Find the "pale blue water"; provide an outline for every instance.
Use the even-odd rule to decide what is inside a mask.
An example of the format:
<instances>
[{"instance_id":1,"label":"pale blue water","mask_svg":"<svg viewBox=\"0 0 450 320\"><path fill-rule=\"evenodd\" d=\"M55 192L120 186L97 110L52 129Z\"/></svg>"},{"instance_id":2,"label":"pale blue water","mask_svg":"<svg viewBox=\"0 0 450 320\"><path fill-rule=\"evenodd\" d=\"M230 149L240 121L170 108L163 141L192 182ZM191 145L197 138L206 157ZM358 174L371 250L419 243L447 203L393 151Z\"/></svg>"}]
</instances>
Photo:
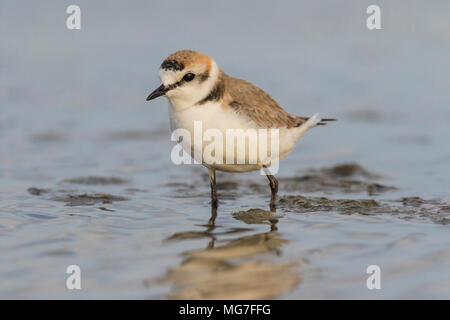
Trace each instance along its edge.
<instances>
[{"instance_id":1,"label":"pale blue water","mask_svg":"<svg viewBox=\"0 0 450 320\"><path fill-rule=\"evenodd\" d=\"M246 224L231 214L244 210L268 207L269 193L266 180L257 173L218 176L219 181L235 181L238 189L219 190L220 204L215 229L203 237L173 241L164 240L180 232L205 231L210 214L208 182L202 178L205 168L173 165L170 159L171 142L167 116L167 103L163 98L147 104L145 97L158 85L157 70L162 60L174 50L190 48L212 55L226 73L252 81L270 93L289 112L299 115L320 114L340 119L335 124L311 131L280 167L281 195L294 194L321 196L321 191L310 194L283 190L282 178L299 175L302 169L354 162L384 176L379 182L400 188L372 198L379 200L413 196L450 202L449 93L450 5L445 1L377 1L382 9L382 30L370 31L365 28L365 10L370 1L314 2L229 1L225 2L136 1L129 5L119 1L98 3L77 1L82 11L82 30L69 32L65 26L67 2L28 3L4 0L0 5L0 298L168 298L176 294L180 280L155 281L183 265L188 254L207 248L213 236L215 248L246 241L247 237L266 237L271 227L265 224ZM245 255L222 258L238 267L254 261L275 265L295 261L302 261L293 272L300 280L272 295L281 298L450 298L450 228L426 218L402 219L389 213L372 216L334 212L298 213L281 210L276 237L283 240L276 251L244 248ZM110 193L130 200L101 205L71 206L26 192L31 187L92 193ZM118 177L129 180L122 185L75 185L62 180L87 176ZM67 291L65 268L74 263L82 268L82 291ZM366 268L373 263L382 269L382 290L366 289ZM336 191L326 197L354 199L371 198L366 193L344 194ZM261 186L263 191L248 189L249 182Z\"/></svg>"}]
</instances>

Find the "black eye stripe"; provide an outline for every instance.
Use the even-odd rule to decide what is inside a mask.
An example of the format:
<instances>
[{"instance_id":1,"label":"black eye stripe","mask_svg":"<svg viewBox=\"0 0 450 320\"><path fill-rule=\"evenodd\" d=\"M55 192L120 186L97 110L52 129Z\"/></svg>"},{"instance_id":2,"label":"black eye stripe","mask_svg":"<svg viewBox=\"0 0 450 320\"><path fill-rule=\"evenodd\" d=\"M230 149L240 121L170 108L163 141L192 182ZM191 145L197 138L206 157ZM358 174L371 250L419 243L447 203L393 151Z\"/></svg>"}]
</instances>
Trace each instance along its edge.
<instances>
[{"instance_id":1,"label":"black eye stripe","mask_svg":"<svg viewBox=\"0 0 450 320\"><path fill-rule=\"evenodd\" d=\"M167 86L167 90L171 90L176 88L183 84L183 83L187 81L188 82L192 80L193 78L190 80L185 80L185 76L188 75L186 74L181 80ZM188 74L192 74L192 73L188 73ZM193 74L194 76L195 77L195 75Z\"/></svg>"},{"instance_id":2,"label":"black eye stripe","mask_svg":"<svg viewBox=\"0 0 450 320\"><path fill-rule=\"evenodd\" d=\"M179 81L170 85L167 86L167 89L170 90L171 90L181 85L182 84L182 80L180 81Z\"/></svg>"}]
</instances>

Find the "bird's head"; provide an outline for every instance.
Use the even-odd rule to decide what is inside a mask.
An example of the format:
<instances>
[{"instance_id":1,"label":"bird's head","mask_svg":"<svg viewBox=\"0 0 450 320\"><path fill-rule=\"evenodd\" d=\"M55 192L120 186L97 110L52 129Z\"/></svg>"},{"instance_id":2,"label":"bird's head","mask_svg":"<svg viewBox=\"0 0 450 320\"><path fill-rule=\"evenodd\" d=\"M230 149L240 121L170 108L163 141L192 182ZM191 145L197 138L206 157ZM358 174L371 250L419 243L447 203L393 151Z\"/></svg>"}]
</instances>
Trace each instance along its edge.
<instances>
[{"instance_id":1,"label":"bird's head","mask_svg":"<svg viewBox=\"0 0 450 320\"><path fill-rule=\"evenodd\" d=\"M166 96L171 101L172 105L187 106L192 106L206 97L211 91L219 75L219 68L213 59L206 55L190 50L180 50L168 56L162 63L160 67L159 76L162 84L149 95L146 100L148 101L161 96Z\"/></svg>"}]
</instances>

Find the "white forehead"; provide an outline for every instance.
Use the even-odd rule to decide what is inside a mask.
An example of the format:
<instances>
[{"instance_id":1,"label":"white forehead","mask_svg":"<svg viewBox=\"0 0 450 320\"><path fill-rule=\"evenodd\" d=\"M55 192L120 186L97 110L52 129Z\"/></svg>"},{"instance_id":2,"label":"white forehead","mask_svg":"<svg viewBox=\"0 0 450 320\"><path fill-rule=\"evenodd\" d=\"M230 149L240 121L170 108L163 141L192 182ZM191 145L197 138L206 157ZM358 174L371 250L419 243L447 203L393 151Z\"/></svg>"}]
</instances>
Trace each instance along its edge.
<instances>
[{"instance_id":1,"label":"white forehead","mask_svg":"<svg viewBox=\"0 0 450 320\"><path fill-rule=\"evenodd\" d=\"M174 83L178 81L184 72L182 71L177 71L165 69L160 69L159 74L160 79L163 85L167 86Z\"/></svg>"}]
</instances>

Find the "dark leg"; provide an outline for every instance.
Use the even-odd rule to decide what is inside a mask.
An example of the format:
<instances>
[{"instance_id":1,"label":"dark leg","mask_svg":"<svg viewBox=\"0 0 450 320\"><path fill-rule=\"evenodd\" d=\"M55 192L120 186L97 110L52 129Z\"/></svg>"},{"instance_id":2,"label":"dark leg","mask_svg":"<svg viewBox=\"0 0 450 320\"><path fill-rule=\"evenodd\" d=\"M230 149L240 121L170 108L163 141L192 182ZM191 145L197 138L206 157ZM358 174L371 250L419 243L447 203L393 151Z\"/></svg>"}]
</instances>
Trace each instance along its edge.
<instances>
[{"instance_id":1,"label":"dark leg","mask_svg":"<svg viewBox=\"0 0 450 320\"><path fill-rule=\"evenodd\" d=\"M217 208L218 204L217 194L216 187L216 180L215 169L208 169L209 171L210 182L211 188L211 204L213 208Z\"/></svg>"},{"instance_id":2,"label":"dark leg","mask_svg":"<svg viewBox=\"0 0 450 320\"><path fill-rule=\"evenodd\" d=\"M263 166L263 169L266 174L267 178L269 179L269 183L271 190L271 194L270 209L271 211L275 211L276 209L276 201L278 189L278 182L276 178L272 175L269 173L271 173L267 167Z\"/></svg>"},{"instance_id":3,"label":"dark leg","mask_svg":"<svg viewBox=\"0 0 450 320\"><path fill-rule=\"evenodd\" d=\"M217 216L217 204L216 206L212 205L211 208L211 216L208 223L209 226L208 233L211 233L213 229L214 231L215 225L215 220Z\"/></svg>"},{"instance_id":4,"label":"dark leg","mask_svg":"<svg viewBox=\"0 0 450 320\"><path fill-rule=\"evenodd\" d=\"M278 188L278 182L276 178L272 175L267 175L268 180L269 178L269 183L271 190L271 199L270 206L271 210L274 210L275 208L275 204L277 196Z\"/></svg>"},{"instance_id":5,"label":"dark leg","mask_svg":"<svg viewBox=\"0 0 450 320\"><path fill-rule=\"evenodd\" d=\"M276 195L278 191L278 182L276 178L272 175L267 175L268 179L269 179L269 183L271 190L272 194L274 194Z\"/></svg>"}]
</instances>

